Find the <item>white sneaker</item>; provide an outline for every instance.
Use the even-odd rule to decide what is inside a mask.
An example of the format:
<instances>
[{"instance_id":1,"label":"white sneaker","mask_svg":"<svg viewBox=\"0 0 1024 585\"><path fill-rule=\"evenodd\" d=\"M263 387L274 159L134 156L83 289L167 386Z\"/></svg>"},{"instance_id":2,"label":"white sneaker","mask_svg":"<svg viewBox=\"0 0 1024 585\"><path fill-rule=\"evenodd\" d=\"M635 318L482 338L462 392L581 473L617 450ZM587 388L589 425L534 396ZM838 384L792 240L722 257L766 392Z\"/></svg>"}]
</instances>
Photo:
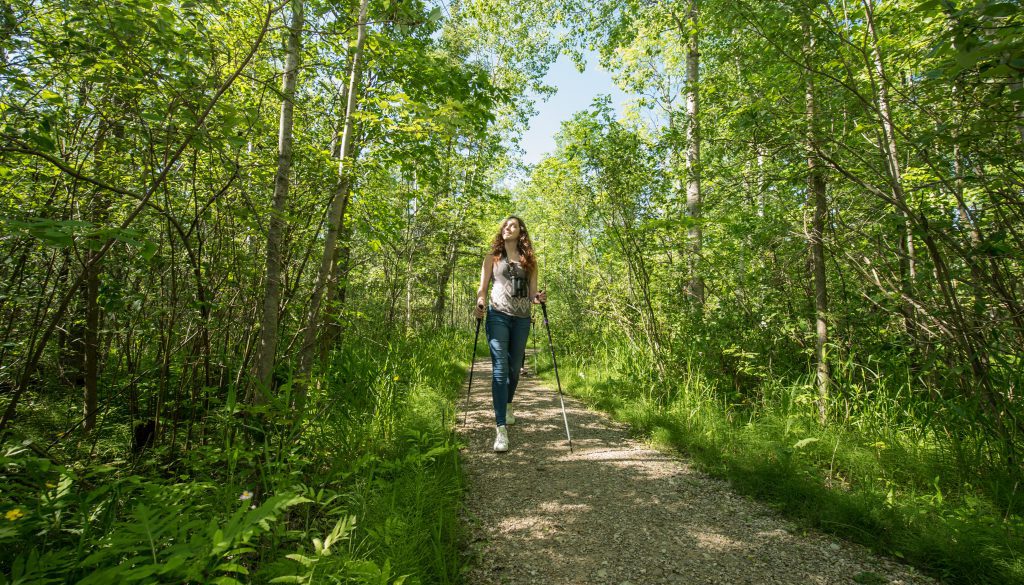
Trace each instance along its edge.
<instances>
[{"instance_id":1,"label":"white sneaker","mask_svg":"<svg viewBox=\"0 0 1024 585\"><path fill-rule=\"evenodd\" d=\"M513 410L512 403L507 403L506 420L506 424L511 425L516 423L516 419L512 411Z\"/></svg>"},{"instance_id":2,"label":"white sneaker","mask_svg":"<svg viewBox=\"0 0 1024 585\"><path fill-rule=\"evenodd\" d=\"M502 425L497 427L497 434L493 448L494 452L506 452L508 449L508 438L506 426Z\"/></svg>"}]
</instances>

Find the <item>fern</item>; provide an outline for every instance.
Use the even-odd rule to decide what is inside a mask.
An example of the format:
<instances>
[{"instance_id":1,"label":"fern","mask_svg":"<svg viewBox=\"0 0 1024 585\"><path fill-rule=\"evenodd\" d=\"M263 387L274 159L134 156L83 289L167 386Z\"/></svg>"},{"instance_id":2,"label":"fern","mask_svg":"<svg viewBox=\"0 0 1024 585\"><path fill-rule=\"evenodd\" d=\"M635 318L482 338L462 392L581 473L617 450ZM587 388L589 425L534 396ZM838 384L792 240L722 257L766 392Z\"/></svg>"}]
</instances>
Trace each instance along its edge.
<instances>
[{"instance_id":1,"label":"fern","mask_svg":"<svg viewBox=\"0 0 1024 585\"><path fill-rule=\"evenodd\" d=\"M80 567L91 572L78 583L82 585L146 581L171 582L194 581L228 584L240 582L234 577L249 575L249 570L241 560L256 551L250 544L256 537L271 531L289 507L310 501L304 497L288 494L273 496L253 510L243 505L223 523L209 521L195 503L188 501L187 496L194 495L184 486L173 486L136 505L126 521L120 522L95 546L95 550L80 563Z\"/></svg>"}]
</instances>

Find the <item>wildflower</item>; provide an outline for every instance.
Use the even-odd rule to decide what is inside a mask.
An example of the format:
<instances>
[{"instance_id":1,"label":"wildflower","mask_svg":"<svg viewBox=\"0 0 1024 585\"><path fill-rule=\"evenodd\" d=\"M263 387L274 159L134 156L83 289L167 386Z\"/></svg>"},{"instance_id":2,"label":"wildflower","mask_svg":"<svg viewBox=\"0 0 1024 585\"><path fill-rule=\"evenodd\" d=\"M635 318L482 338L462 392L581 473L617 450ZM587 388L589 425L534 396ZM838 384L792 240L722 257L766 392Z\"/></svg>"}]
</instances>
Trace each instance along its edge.
<instances>
[{"instance_id":1,"label":"wildflower","mask_svg":"<svg viewBox=\"0 0 1024 585\"><path fill-rule=\"evenodd\" d=\"M250 507L250 509L255 510L257 508L256 504L252 504Z\"/></svg>"},{"instance_id":2,"label":"wildflower","mask_svg":"<svg viewBox=\"0 0 1024 585\"><path fill-rule=\"evenodd\" d=\"M244 490L238 499L243 501L247 501L251 499L252 499L253 495L252 491Z\"/></svg>"},{"instance_id":3,"label":"wildflower","mask_svg":"<svg viewBox=\"0 0 1024 585\"><path fill-rule=\"evenodd\" d=\"M15 521L25 515L23 511L18 508L14 508L6 512L5 516L8 521Z\"/></svg>"},{"instance_id":4,"label":"wildflower","mask_svg":"<svg viewBox=\"0 0 1024 585\"><path fill-rule=\"evenodd\" d=\"M400 380L400 376L396 375L393 378L394 381L398 381Z\"/></svg>"}]
</instances>

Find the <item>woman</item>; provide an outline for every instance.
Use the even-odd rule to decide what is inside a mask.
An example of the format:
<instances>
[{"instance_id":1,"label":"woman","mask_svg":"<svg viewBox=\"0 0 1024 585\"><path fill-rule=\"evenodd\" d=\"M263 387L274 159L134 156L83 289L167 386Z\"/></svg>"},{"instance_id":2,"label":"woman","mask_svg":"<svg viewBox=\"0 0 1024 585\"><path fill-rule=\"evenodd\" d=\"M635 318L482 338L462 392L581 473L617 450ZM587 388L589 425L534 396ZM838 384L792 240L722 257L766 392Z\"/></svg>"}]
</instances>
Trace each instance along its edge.
<instances>
[{"instance_id":1,"label":"woman","mask_svg":"<svg viewBox=\"0 0 1024 585\"><path fill-rule=\"evenodd\" d=\"M483 261L476 311L477 318L483 318L485 299L492 276L494 281L486 316L486 332L492 360L492 395L497 431L494 452L508 451L508 438L506 424L513 424L515 419L511 411L511 405L519 378L520 369L523 365L531 318L531 303L546 303L546 294L538 289L537 260L524 222L516 216L510 216L503 223L491 243L491 249Z\"/></svg>"}]
</instances>

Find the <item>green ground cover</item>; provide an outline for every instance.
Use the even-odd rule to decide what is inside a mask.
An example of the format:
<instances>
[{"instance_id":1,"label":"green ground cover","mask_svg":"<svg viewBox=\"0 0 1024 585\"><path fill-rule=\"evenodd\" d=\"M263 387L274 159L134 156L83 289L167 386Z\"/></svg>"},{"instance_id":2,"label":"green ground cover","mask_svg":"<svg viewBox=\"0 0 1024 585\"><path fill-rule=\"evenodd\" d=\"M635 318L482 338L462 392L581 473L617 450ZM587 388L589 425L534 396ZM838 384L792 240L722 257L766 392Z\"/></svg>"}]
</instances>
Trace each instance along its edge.
<instances>
[{"instance_id":1,"label":"green ground cover","mask_svg":"<svg viewBox=\"0 0 1024 585\"><path fill-rule=\"evenodd\" d=\"M457 512L463 495L456 440L449 430L453 400L465 375L470 345L463 334L449 332L399 340L386 347L364 342L334 358L334 367L310 397L309 418L296 424L288 408L272 404L258 410L229 402L218 407L211 440L174 456L165 446L146 450L138 457L126 448L127 424L116 407L109 409L94 441L83 440L53 447L44 456L43 443L33 437L43 428L22 427L19 438L5 443L0 466L4 518L0 520L0 564L7 568L5 583L203 582L208 583L458 583L460 564ZM73 405L53 397L32 406L33 411L52 413Z\"/></svg>"}]
</instances>

